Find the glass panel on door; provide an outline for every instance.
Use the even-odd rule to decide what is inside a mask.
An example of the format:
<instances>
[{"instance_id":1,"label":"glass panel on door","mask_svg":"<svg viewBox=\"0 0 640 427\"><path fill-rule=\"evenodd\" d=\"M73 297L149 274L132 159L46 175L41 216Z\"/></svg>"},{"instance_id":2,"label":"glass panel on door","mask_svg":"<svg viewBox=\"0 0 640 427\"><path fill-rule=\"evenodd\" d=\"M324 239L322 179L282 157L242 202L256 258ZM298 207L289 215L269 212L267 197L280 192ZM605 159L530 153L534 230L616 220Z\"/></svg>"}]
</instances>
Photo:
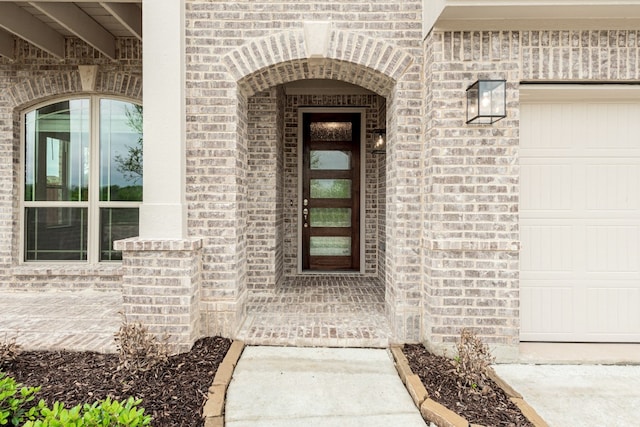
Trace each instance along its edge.
<instances>
[{"instance_id":1,"label":"glass panel on door","mask_svg":"<svg viewBox=\"0 0 640 427\"><path fill-rule=\"evenodd\" d=\"M351 166L351 159L350 152L331 150L311 150L310 168L313 170L349 170Z\"/></svg>"},{"instance_id":2,"label":"glass panel on door","mask_svg":"<svg viewBox=\"0 0 640 427\"><path fill-rule=\"evenodd\" d=\"M310 124L310 137L312 141L327 142L352 141L353 137L353 125L351 122L321 121L315 121Z\"/></svg>"},{"instance_id":3,"label":"glass panel on door","mask_svg":"<svg viewBox=\"0 0 640 427\"><path fill-rule=\"evenodd\" d=\"M342 199L351 197L351 180L345 179L312 179L310 184L311 188L310 194L311 198L338 198Z\"/></svg>"},{"instance_id":4,"label":"glass panel on door","mask_svg":"<svg viewBox=\"0 0 640 427\"><path fill-rule=\"evenodd\" d=\"M312 236L310 239L310 256L347 256L351 255L351 241L350 237L326 237Z\"/></svg>"},{"instance_id":5,"label":"glass panel on door","mask_svg":"<svg viewBox=\"0 0 640 427\"><path fill-rule=\"evenodd\" d=\"M351 222L352 210L349 208L312 208L310 211L310 227L351 227Z\"/></svg>"}]
</instances>

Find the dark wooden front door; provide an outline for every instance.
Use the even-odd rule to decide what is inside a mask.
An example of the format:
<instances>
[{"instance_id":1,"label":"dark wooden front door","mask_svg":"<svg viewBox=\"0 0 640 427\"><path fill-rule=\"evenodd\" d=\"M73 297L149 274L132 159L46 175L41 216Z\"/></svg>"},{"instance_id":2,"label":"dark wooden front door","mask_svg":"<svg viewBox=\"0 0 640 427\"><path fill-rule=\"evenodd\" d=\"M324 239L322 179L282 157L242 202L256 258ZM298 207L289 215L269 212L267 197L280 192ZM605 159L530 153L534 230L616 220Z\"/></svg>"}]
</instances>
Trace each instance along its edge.
<instances>
[{"instance_id":1,"label":"dark wooden front door","mask_svg":"<svg viewBox=\"0 0 640 427\"><path fill-rule=\"evenodd\" d=\"M303 168L302 239L303 271L358 271L360 266L360 163L361 117L360 113L303 113Z\"/></svg>"}]
</instances>

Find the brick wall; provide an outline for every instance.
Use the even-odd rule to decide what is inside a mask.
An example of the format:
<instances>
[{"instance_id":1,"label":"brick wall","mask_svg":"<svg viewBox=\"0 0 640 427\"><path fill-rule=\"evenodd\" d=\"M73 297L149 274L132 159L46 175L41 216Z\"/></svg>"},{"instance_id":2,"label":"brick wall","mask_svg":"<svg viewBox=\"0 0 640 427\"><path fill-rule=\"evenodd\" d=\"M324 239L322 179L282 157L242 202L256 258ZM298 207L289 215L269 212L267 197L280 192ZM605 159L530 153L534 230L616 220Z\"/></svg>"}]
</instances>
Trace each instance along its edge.
<instances>
[{"instance_id":1,"label":"brick wall","mask_svg":"<svg viewBox=\"0 0 640 427\"><path fill-rule=\"evenodd\" d=\"M519 85L521 81L604 82L637 81L640 77L638 31L538 31L432 32L425 41L425 61L426 144L424 153L427 173L424 178L425 198L423 288L425 306L424 337L435 348L445 348L455 341L462 327L472 327L504 357L514 357L519 339L519 232L518 228L519 182L518 152L519 138ZM465 89L478 78L503 78L507 80L508 117L492 126L465 125Z\"/></svg>"},{"instance_id":2,"label":"brick wall","mask_svg":"<svg viewBox=\"0 0 640 427\"><path fill-rule=\"evenodd\" d=\"M216 2L193 0L186 3L187 155L187 179L188 223L191 236L204 236L203 257L202 310L227 319L223 324L232 325L239 317L252 271L245 266L251 244L243 240L252 225L247 219L247 171L246 114L247 102L252 96L289 81L312 78L341 80L364 87L381 96L393 100L388 118L390 141L398 147L394 155L387 157L387 188L398 188L386 197L395 206L389 216L395 220L386 226L386 263L394 268L387 269L386 285L391 296L388 305L390 319L399 338L408 337L418 341L420 334L420 299L419 244L408 252L406 248L421 231L421 222L412 217L418 205L406 202L403 195L404 186L414 188L419 184L405 179L418 173L420 160L413 151L420 148L422 44L421 0L372 2L366 1L258 1ZM327 48L323 58L308 59L304 24L313 21L331 21ZM283 253L284 267L292 265L290 255ZM285 215L283 221L285 234L290 225ZM218 327L204 326L208 330L219 332ZM286 233L283 248L288 249ZM288 209L285 195L284 215Z\"/></svg>"},{"instance_id":3,"label":"brick wall","mask_svg":"<svg viewBox=\"0 0 640 427\"><path fill-rule=\"evenodd\" d=\"M283 111L277 111L282 106L284 94L281 88L272 88L267 91L257 93L249 99L249 114L248 118L249 132L248 149L249 153L248 190L248 236L247 251L248 289L253 292L274 290L282 274L283 248L282 244L283 226L283 201L282 197L283 163L282 135L283 129Z\"/></svg>"},{"instance_id":4,"label":"brick wall","mask_svg":"<svg viewBox=\"0 0 640 427\"><path fill-rule=\"evenodd\" d=\"M395 341L427 340L435 349L450 346L463 326L472 326L486 341L512 354L517 347L519 324L519 241L518 218L519 188L519 82L636 82L640 79L638 31L514 31L432 32L423 42L421 34L421 0L385 1L240 0L235 2L188 0L186 5L187 177L188 228L191 237L202 238L202 247L187 255L166 250L164 263L185 257L192 263L181 271L196 298L185 303L190 313L180 321L189 328L188 340L196 333L233 335L242 321L248 292L274 289L284 274L294 274L297 255L297 208L287 202L298 198L290 191L297 187L296 108L302 105L357 105L367 107L367 142L371 143L371 131L386 122L388 146L386 156L367 157L367 203L366 273L384 277L386 306ZM79 40L67 39L65 60L59 61L27 43L16 40L16 61L0 60L0 166L0 286L23 289L96 287L115 288L135 275L130 266L71 267L58 265L16 266L19 243L20 115L23 109L42 101L81 92L77 64L99 64L97 92L141 100L141 46L135 39L118 39L118 59L112 62ZM492 126L465 126L465 89L478 78L503 78L507 79L508 117ZM280 84L301 79L329 79L345 81L371 90L377 96L300 98L284 95ZM316 21L330 21L327 50L319 57L310 60L304 24ZM196 253L202 255L202 266L195 269ZM145 258L131 253L128 260Z\"/></svg>"},{"instance_id":5,"label":"brick wall","mask_svg":"<svg viewBox=\"0 0 640 427\"><path fill-rule=\"evenodd\" d=\"M196 339L200 338L200 287L202 259L201 254L202 241L198 239L179 241L156 241L133 238L115 242L114 249L123 251L122 269L123 273L123 309L127 322L143 324L149 328L149 332L161 337L166 335L172 354L189 351Z\"/></svg>"},{"instance_id":6,"label":"brick wall","mask_svg":"<svg viewBox=\"0 0 640 427\"><path fill-rule=\"evenodd\" d=\"M384 127L385 99L376 95L306 95L284 96L282 88L272 89L258 93L249 98L249 225L247 261L248 269L248 287L250 291L273 290L279 282L278 275L297 276L298 251L299 247L298 238L298 106L339 107L365 107L365 179L362 184L365 194L365 274L379 276L379 245L384 239L384 233L380 235L379 228L384 226L384 216L380 220L380 206L384 215L384 156L373 155L373 129ZM282 110L278 109L280 99Z\"/></svg>"},{"instance_id":7,"label":"brick wall","mask_svg":"<svg viewBox=\"0 0 640 427\"><path fill-rule=\"evenodd\" d=\"M386 274L385 262L386 258L386 201L386 154L377 154L374 156L375 162L375 166L377 178L377 201L376 205L377 215L376 233L377 237L377 265L378 277L384 281ZM387 129L386 116L386 102L379 102L378 107L378 120L377 129Z\"/></svg>"},{"instance_id":8,"label":"brick wall","mask_svg":"<svg viewBox=\"0 0 640 427\"><path fill-rule=\"evenodd\" d=\"M122 268L116 264L106 264L98 266L59 264L31 264L19 265L18 254L20 242L20 228L19 191L21 187L20 160L22 148L20 137L22 123L21 116L25 109L37 103L76 95L82 92L77 65L99 65L95 93L124 97L140 102L142 96L141 61L141 43L136 39L117 39L117 59L113 60L103 57L99 52L77 39L69 38L65 42L65 58L60 60L19 39L15 39L15 60L0 59L0 150L3 154L0 158L0 246L0 288L21 290L66 289L117 289L121 288Z\"/></svg>"}]
</instances>

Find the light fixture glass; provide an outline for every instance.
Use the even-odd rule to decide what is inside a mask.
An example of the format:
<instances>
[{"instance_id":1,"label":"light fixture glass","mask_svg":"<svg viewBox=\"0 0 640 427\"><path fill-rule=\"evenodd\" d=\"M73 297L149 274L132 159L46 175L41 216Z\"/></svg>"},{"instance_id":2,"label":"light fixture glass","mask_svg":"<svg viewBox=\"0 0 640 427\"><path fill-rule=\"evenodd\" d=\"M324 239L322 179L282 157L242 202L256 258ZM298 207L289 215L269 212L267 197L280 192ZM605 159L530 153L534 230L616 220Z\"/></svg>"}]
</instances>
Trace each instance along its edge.
<instances>
[{"instance_id":1,"label":"light fixture glass","mask_svg":"<svg viewBox=\"0 0 640 427\"><path fill-rule=\"evenodd\" d=\"M374 148L370 151L374 154L386 154L386 129L375 129L373 132Z\"/></svg>"},{"instance_id":2,"label":"light fixture glass","mask_svg":"<svg viewBox=\"0 0 640 427\"><path fill-rule=\"evenodd\" d=\"M506 117L506 80L478 80L467 88L467 124L492 124L505 117Z\"/></svg>"}]
</instances>

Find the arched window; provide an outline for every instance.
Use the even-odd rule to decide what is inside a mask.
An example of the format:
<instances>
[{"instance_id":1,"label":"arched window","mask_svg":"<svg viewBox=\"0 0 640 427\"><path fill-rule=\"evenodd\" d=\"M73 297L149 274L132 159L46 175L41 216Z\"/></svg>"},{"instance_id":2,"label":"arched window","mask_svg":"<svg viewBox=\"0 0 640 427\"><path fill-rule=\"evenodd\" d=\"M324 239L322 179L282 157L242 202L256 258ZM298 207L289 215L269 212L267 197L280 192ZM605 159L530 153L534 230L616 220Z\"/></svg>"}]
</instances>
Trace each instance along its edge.
<instances>
[{"instance_id":1,"label":"arched window","mask_svg":"<svg viewBox=\"0 0 640 427\"><path fill-rule=\"evenodd\" d=\"M77 261L92 262L121 260L121 253L113 250L113 241L138 235L139 223L139 206L142 200L142 106L130 102L93 96L65 100L39 107L24 114L23 184L22 221L23 231L22 258L26 261Z\"/></svg>"}]
</instances>

